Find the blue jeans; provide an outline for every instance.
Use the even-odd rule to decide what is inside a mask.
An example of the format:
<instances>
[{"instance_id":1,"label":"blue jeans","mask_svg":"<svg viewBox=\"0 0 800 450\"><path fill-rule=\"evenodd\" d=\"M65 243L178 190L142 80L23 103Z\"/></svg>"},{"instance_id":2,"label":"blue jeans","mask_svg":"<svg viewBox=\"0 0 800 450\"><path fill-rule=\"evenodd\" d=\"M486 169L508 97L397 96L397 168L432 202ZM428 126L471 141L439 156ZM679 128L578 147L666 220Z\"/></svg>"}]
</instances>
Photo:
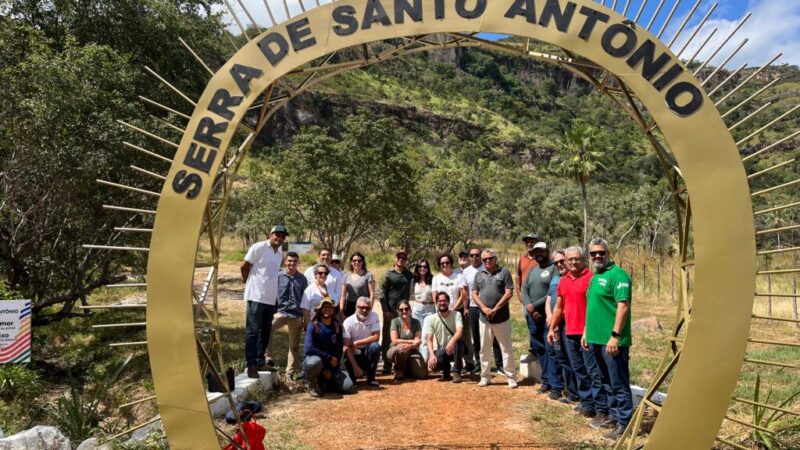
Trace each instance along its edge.
<instances>
[{"instance_id":1,"label":"blue jeans","mask_svg":"<svg viewBox=\"0 0 800 450\"><path fill-rule=\"evenodd\" d=\"M324 368L324 364L321 358L314 355L310 355L305 358L303 362L303 369L306 379L310 383L316 382L320 388L328 390L334 390L339 393L348 394L353 392L355 386L347 371L341 369L341 363L335 369L329 369L332 373L332 377L328 380L319 380L320 376Z\"/></svg>"},{"instance_id":2,"label":"blue jeans","mask_svg":"<svg viewBox=\"0 0 800 450\"><path fill-rule=\"evenodd\" d=\"M381 354L381 347L378 342L374 342L360 349L360 353L355 355L355 359L360 368L362 368L366 374L367 381L371 381L375 380L378 364ZM351 377L355 380L354 372L350 372Z\"/></svg>"},{"instance_id":3,"label":"blue jeans","mask_svg":"<svg viewBox=\"0 0 800 450\"><path fill-rule=\"evenodd\" d=\"M268 346L271 333L272 324L274 315L277 309L276 305L269 305L248 300L247 305L246 320L245 343L245 359L248 366L261 364L265 364L265 352Z\"/></svg>"},{"instance_id":4,"label":"blue jeans","mask_svg":"<svg viewBox=\"0 0 800 450\"><path fill-rule=\"evenodd\" d=\"M608 401L609 415L619 426L626 427L632 416L633 410L633 403L630 385L629 362L629 347L619 347L619 353L615 356L607 355L605 345L590 344L590 348L594 355L603 379L603 386L608 394Z\"/></svg>"},{"instance_id":5,"label":"blue jeans","mask_svg":"<svg viewBox=\"0 0 800 450\"><path fill-rule=\"evenodd\" d=\"M604 381L600 365L591 344L590 343L589 349L582 352L583 360L589 376L592 395L594 402L595 412L598 414L608 414L609 410L608 405L608 397L609 391Z\"/></svg>"},{"instance_id":6,"label":"blue jeans","mask_svg":"<svg viewBox=\"0 0 800 450\"><path fill-rule=\"evenodd\" d=\"M559 327L559 340L558 348L546 341L546 346L551 361L551 365L554 369L555 376L558 380L558 384L551 386L555 389L562 389L565 385L568 392L567 397L569 400L574 402L579 400L576 377L571 366L569 357L567 351L566 341L567 337L564 331L564 322ZM547 331L549 334L549 326Z\"/></svg>"},{"instance_id":7,"label":"blue jeans","mask_svg":"<svg viewBox=\"0 0 800 450\"><path fill-rule=\"evenodd\" d=\"M562 341L562 345L566 347L570 363L576 380L577 394L579 398L581 407L586 412L595 412L595 405L591 388L591 381L585 363L584 354L589 352L581 348L580 335L569 335Z\"/></svg>"},{"instance_id":8,"label":"blue jeans","mask_svg":"<svg viewBox=\"0 0 800 450\"><path fill-rule=\"evenodd\" d=\"M542 385L552 388L558 388L553 365L547 351L545 343L547 331L546 321L543 314L540 320L534 320L526 311L526 315L529 331L529 340L531 351L537 358L541 367L542 377ZM560 388L563 389L563 382Z\"/></svg>"}]
</instances>

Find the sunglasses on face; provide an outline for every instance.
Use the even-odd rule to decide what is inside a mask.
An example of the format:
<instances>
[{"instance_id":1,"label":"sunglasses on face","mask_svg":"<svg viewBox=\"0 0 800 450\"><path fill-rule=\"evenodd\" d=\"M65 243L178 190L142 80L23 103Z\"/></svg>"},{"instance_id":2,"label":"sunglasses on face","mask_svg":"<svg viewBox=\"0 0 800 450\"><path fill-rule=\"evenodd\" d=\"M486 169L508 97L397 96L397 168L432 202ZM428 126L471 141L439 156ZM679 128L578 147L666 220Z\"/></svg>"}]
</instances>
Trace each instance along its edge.
<instances>
[{"instance_id":1,"label":"sunglasses on face","mask_svg":"<svg viewBox=\"0 0 800 450\"><path fill-rule=\"evenodd\" d=\"M372 308L369 306L357 306L358 309L365 310L369 310Z\"/></svg>"},{"instance_id":2,"label":"sunglasses on face","mask_svg":"<svg viewBox=\"0 0 800 450\"><path fill-rule=\"evenodd\" d=\"M480 257L480 254L470 254L469 257L472 258L476 258Z\"/></svg>"},{"instance_id":3,"label":"sunglasses on face","mask_svg":"<svg viewBox=\"0 0 800 450\"><path fill-rule=\"evenodd\" d=\"M403 312L411 311L410 310L410 308L406 307L402 308L399 308L398 311Z\"/></svg>"},{"instance_id":4,"label":"sunglasses on face","mask_svg":"<svg viewBox=\"0 0 800 450\"><path fill-rule=\"evenodd\" d=\"M441 263L440 261L440 266L449 266L452 264L448 261L442 261Z\"/></svg>"},{"instance_id":5,"label":"sunglasses on face","mask_svg":"<svg viewBox=\"0 0 800 450\"><path fill-rule=\"evenodd\" d=\"M487 258L482 258L483 263L484 262L488 262L492 261L496 259L496 257L491 257Z\"/></svg>"},{"instance_id":6,"label":"sunglasses on face","mask_svg":"<svg viewBox=\"0 0 800 450\"><path fill-rule=\"evenodd\" d=\"M327 276L328 274L328 272L317 272L316 275L319 276Z\"/></svg>"},{"instance_id":7,"label":"sunglasses on face","mask_svg":"<svg viewBox=\"0 0 800 450\"><path fill-rule=\"evenodd\" d=\"M558 261L555 261L553 262L557 265L564 264L567 262L564 260L556 260Z\"/></svg>"},{"instance_id":8,"label":"sunglasses on face","mask_svg":"<svg viewBox=\"0 0 800 450\"><path fill-rule=\"evenodd\" d=\"M591 257L600 256L605 256L607 252L605 251L590 251L589 253Z\"/></svg>"},{"instance_id":9,"label":"sunglasses on face","mask_svg":"<svg viewBox=\"0 0 800 450\"><path fill-rule=\"evenodd\" d=\"M422 269L428 269L428 266L426 265L420 265L419 268Z\"/></svg>"},{"instance_id":10,"label":"sunglasses on face","mask_svg":"<svg viewBox=\"0 0 800 450\"><path fill-rule=\"evenodd\" d=\"M397 257L396 259L399 261L405 261L408 259L404 257Z\"/></svg>"}]
</instances>

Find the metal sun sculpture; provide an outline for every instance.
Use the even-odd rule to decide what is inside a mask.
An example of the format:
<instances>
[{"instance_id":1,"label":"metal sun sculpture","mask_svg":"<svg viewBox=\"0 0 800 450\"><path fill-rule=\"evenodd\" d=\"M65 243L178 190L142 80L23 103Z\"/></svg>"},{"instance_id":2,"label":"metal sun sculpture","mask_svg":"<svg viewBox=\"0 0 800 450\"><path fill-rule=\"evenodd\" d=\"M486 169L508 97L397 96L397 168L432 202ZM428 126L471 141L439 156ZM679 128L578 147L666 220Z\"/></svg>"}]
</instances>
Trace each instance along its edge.
<instances>
[{"instance_id":1,"label":"metal sun sculpture","mask_svg":"<svg viewBox=\"0 0 800 450\"><path fill-rule=\"evenodd\" d=\"M176 149L172 157L126 142L127 147L172 166L164 175L133 166L135 170L164 182L160 193L101 180L104 185L131 190L158 198L154 210L107 205L109 210L155 216L153 229L124 229L120 231L152 233L150 248L86 245L93 248L148 252L147 282L122 285L147 289L146 321L115 326L146 326L147 342L118 344L147 344L156 395L130 403L155 401L172 448L219 448L227 437L212 423L200 366L219 377L223 364L217 317L217 277L224 218L235 174L255 138L273 115L297 95L340 73L415 53L454 47L477 47L527 56L571 71L599 90L637 123L653 147L671 189L679 231L680 291L674 328L651 386L616 448L634 448L643 443L651 449L708 448L716 442L744 448L717 435L724 420L758 429L758 425L732 417L727 411L737 403L781 409L744 398L732 398L743 364L798 368L797 364L746 359L747 342L796 346L800 344L749 339L750 322L765 320L798 321L791 319L753 314L754 297L769 295L755 291L757 276L800 272L799 268L757 271L757 256L799 249L756 248L757 237L798 229L800 224L757 230L754 219L798 207L800 202L753 211L752 198L795 185L798 181L751 191L751 182L764 174L794 168L794 159L748 175L743 164L800 135L794 132L742 158L739 150L799 108L795 107L736 143L730 132L769 108L770 102L730 125L731 114L752 102L778 81L773 78L747 98L735 95L778 59L780 54L733 86L732 82L748 68L745 63L720 82L717 75L748 42L724 50L750 16L746 16L704 62L696 59L718 30L706 27L717 6L715 2L697 22L703 0L697 0L676 28L669 27L682 0L675 0L657 31L653 28L667 1L661 0L650 18L642 17L648 2L644 0L634 15L630 0L594 3L588 0L430 0L344 0L320 4L308 10L299 0L300 14L292 16L289 3L283 0L285 20L278 24L268 1L264 1L271 25L263 31L242 1L237 2L252 26L246 26L228 0L223 2L247 41L234 55L218 70L212 70L184 40L180 41L212 78L199 100L190 98L152 70L146 69L194 110L191 115L141 96L146 104L187 122L179 144L127 123L122 124L156 142ZM524 45L488 41L478 36L482 31L524 37ZM530 40L545 42L559 49L549 54L529 51ZM648 436L638 438L645 414L658 415ZM357 48L352 60L333 60L340 49ZM368 43L386 41L390 48L373 54ZM654 392L669 389L669 398L662 404L652 399ZM209 243L210 254L199 257L198 240ZM692 56L680 60L697 39L702 41ZM725 59L713 70L705 68L719 55ZM231 147L235 133L243 133L241 144ZM667 44L662 40L667 29L676 29ZM230 392L221 397L234 405ZM158 420L154 418L127 432ZM247 34L257 28L259 36Z\"/></svg>"}]
</instances>

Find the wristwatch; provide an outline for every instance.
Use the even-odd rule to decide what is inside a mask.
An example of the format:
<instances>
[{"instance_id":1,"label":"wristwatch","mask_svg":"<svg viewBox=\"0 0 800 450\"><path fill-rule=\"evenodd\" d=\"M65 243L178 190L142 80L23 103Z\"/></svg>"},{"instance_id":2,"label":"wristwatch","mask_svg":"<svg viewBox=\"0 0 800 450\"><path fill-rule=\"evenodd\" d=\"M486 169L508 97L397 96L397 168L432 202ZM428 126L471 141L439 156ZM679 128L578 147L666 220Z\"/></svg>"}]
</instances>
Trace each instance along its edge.
<instances>
[{"instance_id":1,"label":"wristwatch","mask_svg":"<svg viewBox=\"0 0 800 450\"><path fill-rule=\"evenodd\" d=\"M613 330L611 332L611 336L614 338L620 338L621 336L620 334Z\"/></svg>"}]
</instances>

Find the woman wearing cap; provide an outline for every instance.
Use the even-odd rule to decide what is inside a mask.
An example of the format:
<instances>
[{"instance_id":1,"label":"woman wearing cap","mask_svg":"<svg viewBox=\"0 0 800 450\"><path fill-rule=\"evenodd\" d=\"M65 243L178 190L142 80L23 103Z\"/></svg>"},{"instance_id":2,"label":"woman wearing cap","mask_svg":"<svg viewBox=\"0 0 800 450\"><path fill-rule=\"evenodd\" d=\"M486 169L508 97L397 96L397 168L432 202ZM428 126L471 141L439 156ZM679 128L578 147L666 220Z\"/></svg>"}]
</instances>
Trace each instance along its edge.
<instances>
[{"instance_id":1,"label":"woman wearing cap","mask_svg":"<svg viewBox=\"0 0 800 450\"><path fill-rule=\"evenodd\" d=\"M367 264L364 255L359 252L355 252L351 257L349 263L350 270L345 273L345 285L344 289L346 302L342 305L345 317L349 317L355 313L356 303L359 297L368 297L370 302L370 306L374 308L375 279L372 273L367 270Z\"/></svg>"},{"instance_id":2,"label":"woman wearing cap","mask_svg":"<svg viewBox=\"0 0 800 450\"><path fill-rule=\"evenodd\" d=\"M391 340L392 346L388 352L388 356L395 368L395 380L402 380L408 375L416 379L423 379L427 377L428 371L425 361L419 351L422 340L422 326L420 322L411 316L411 308L408 301L402 300L398 307L398 317L394 318L391 324Z\"/></svg>"},{"instance_id":3,"label":"woman wearing cap","mask_svg":"<svg viewBox=\"0 0 800 450\"><path fill-rule=\"evenodd\" d=\"M342 370L343 338L343 330L335 314L335 307L330 298L325 298L317 305L315 314L307 328L304 349L305 358L303 365L311 396L320 397L324 388L346 394L352 393L355 387L346 370Z\"/></svg>"}]
</instances>

